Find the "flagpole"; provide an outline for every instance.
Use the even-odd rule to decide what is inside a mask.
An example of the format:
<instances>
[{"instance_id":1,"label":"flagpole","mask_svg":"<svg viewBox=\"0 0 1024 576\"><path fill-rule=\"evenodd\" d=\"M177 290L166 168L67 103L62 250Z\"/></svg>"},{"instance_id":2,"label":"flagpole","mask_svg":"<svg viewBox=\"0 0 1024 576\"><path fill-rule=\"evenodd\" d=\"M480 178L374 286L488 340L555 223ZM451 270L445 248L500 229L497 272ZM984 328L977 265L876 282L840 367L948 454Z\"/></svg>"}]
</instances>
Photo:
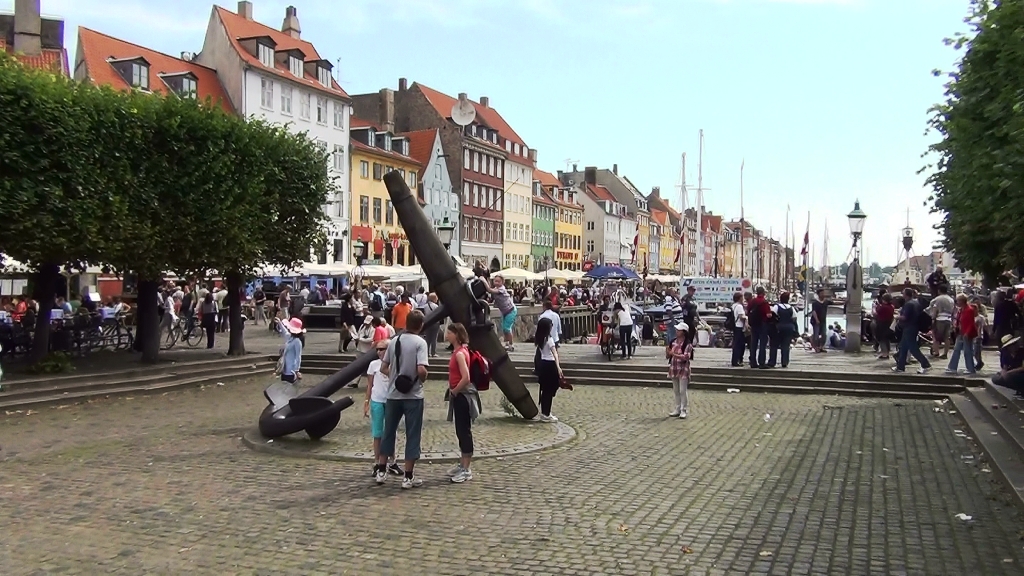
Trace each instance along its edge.
<instances>
[{"instance_id":1,"label":"flagpole","mask_svg":"<svg viewBox=\"0 0 1024 576\"><path fill-rule=\"evenodd\" d=\"M809 232L810 224L811 220L810 211L808 211L808 216L807 225L804 242L803 265L805 272L805 290L804 313L804 331L807 332L808 320L808 312L811 305L810 294L811 279L813 278L813 272L809 269L808 262L813 262L813 248L808 254L808 246L810 237Z\"/></svg>"},{"instance_id":2,"label":"flagpole","mask_svg":"<svg viewBox=\"0 0 1024 576\"><path fill-rule=\"evenodd\" d=\"M746 226L744 214L744 205L743 176L745 163L745 159L741 161L740 176L740 193L741 215L740 219L741 229L741 279L746 278L745 257L745 230Z\"/></svg>"}]
</instances>

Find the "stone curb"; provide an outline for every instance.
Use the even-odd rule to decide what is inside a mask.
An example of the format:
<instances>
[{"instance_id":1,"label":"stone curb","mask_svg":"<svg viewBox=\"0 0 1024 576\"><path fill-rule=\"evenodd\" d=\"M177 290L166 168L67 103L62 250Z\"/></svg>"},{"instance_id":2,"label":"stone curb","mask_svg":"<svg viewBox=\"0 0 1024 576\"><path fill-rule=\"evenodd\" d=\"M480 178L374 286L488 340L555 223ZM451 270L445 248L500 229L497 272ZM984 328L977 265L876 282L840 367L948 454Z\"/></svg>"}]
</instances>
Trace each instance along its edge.
<instances>
[{"instance_id":1,"label":"stone curb","mask_svg":"<svg viewBox=\"0 0 1024 576\"><path fill-rule=\"evenodd\" d=\"M280 456L342 462L370 462L374 459L372 452L362 451L355 452L341 451L333 453L301 452L287 448L285 444L275 444L272 439L264 438L257 429L251 429L242 436L242 444L257 452ZM558 422L551 425L556 434L548 440L478 451L473 454L474 460L522 455L545 451L566 446L578 440L582 440L584 435L572 427L562 422ZM460 456L459 452L422 452L419 462L434 463L453 463L458 461Z\"/></svg>"}]
</instances>

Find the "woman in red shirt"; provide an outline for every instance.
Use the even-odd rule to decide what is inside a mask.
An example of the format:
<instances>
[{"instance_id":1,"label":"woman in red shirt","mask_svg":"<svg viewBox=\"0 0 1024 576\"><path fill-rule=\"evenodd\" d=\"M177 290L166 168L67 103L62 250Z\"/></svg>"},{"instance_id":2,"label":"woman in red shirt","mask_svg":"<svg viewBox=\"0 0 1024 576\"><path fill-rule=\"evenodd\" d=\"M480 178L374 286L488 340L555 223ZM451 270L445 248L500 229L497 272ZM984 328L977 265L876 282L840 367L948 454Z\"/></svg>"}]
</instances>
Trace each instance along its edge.
<instances>
[{"instance_id":1,"label":"woman in red shirt","mask_svg":"<svg viewBox=\"0 0 1024 576\"><path fill-rule=\"evenodd\" d=\"M946 370L946 374L957 374L961 354L963 354L966 366L966 375L971 376L976 374L973 346L974 340L977 336L976 318L977 312L973 305L968 304L966 296L962 294L956 298L957 309L954 313L955 320L956 338L954 349L948 366Z\"/></svg>"},{"instance_id":2,"label":"woman in red shirt","mask_svg":"<svg viewBox=\"0 0 1024 576\"><path fill-rule=\"evenodd\" d=\"M449 364L448 371L449 389L446 394L449 404L447 420L454 422L461 454L460 462L448 472L453 483L462 483L473 478L470 466L473 452L472 422L480 413L480 405L478 393L470 378L470 352L468 346L469 339L467 329L460 323L451 323L446 330L446 339L454 348Z\"/></svg>"},{"instance_id":3,"label":"woman in red shirt","mask_svg":"<svg viewBox=\"0 0 1024 576\"><path fill-rule=\"evenodd\" d=\"M888 359L890 355L892 338L893 334L892 325L895 314L895 309L892 303L892 299L891 294L887 293L882 294L881 299L875 307L875 335L879 348L878 359Z\"/></svg>"}]
</instances>

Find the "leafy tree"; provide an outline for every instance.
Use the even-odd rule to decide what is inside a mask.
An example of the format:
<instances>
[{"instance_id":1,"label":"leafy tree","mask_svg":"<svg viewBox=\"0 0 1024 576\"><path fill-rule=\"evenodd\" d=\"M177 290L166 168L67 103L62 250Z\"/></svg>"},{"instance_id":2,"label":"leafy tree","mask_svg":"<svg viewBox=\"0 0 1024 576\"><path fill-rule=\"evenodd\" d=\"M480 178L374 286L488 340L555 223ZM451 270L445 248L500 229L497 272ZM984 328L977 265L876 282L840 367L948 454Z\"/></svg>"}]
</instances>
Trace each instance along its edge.
<instances>
[{"instance_id":1,"label":"leafy tree","mask_svg":"<svg viewBox=\"0 0 1024 576\"><path fill-rule=\"evenodd\" d=\"M33 296L39 304L32 360L37 361L46 355L49 345L49 317L62 268L81 267L85 261L96 261L108 248L106 222L123 217L126 207L110 184L117 175L103 169L103 149L95 145L97 117L88 112L95 101L95 92L53 73L25 67L0 51L0 171L0 251L34 268Z\"/></svg>"},{"instance_id":2,"label":"leafy tree","mask_svg":"<svg viewBox=\"0 0 1024 576\"><path fill-rule=\"evenodd\" d=\"M945 41L963 54L945 87L946 101L932 108L930 127L943 138L928 149L937 160L922 170L934 170L926 180L933 189L933 211L944 214L939 228L943 233L942 247L954 254L959 268L980 272L991 283L1003 270L1017 268L1024 264L1024 238L1017 232L1024 217L1024 78L1020 72L1024 67L1024 0L972 0L969 16L965 20L970 29L969 34L958 34Z\"/></svg>"}]
</instances>

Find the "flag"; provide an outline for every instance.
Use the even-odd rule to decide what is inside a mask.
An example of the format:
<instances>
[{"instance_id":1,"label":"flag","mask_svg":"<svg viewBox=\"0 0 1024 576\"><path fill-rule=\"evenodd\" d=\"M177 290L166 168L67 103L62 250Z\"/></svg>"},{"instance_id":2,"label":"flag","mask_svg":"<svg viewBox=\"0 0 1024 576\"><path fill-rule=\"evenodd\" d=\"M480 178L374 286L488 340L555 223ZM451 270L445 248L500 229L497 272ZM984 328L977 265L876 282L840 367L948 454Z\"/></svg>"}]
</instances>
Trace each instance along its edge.
<instances>
[{"instance_id":1,"label":"flag","mask_svg":"<svg viewBox=\"0 0 1024 576\"><path fill-rule=\"evenodd\" d=\"M807 227L803 241L803 245L801 251L801 256L805 258L807 257L809 248L809 232L810 218L810 214L808 214L808 222Z\"/></svg>"},{"instance_id":2,"label":"flag","mask_svg":"<svg viewBox=\"0 0 1024 576\"><path fill-rule=\"evenodd\" d=\"M636 261L636 256L638 251L638 247L640 234L638 229L633 240L632 255L632 260L634 264Z\"/></svg>"}]
</instances>

